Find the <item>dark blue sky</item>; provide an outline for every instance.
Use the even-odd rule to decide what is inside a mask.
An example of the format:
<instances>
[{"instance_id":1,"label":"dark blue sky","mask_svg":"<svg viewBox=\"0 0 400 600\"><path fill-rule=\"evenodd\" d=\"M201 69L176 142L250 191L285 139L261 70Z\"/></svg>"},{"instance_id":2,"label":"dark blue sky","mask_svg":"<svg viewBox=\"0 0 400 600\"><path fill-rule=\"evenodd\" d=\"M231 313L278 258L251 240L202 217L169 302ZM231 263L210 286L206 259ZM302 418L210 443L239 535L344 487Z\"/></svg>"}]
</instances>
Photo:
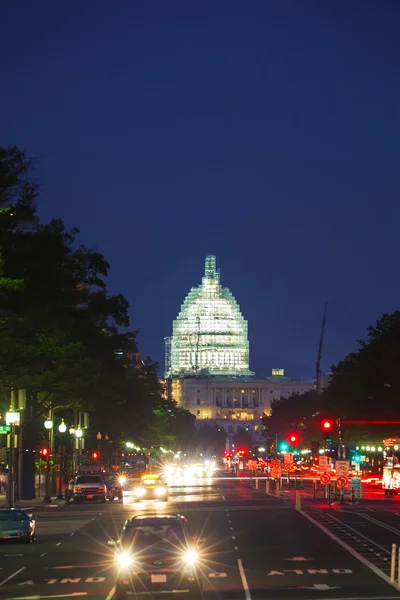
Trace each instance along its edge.
<instances>
[{"instance_id":1,"label":"dark blue sky","mask_svg":"<svg viewBox=\"0 0 400 600\"><path fill-rule=\"evenodd\" d=\"M78 225L83 242L103 252L111 264L110 289L123 292L131 303L132 326L140 330L139 343L142 352L163 363L163 337L170 334L173 319L190 287L201 282L205 254L216 254L223 284L231 289L249 322L251 368L264 375L273 367L284 367L288 375L313 377L323 304L330 301L323 361L324 370L355 348L355 341L384 312L399 308L400 295L399 263L400 5L398 1L245 0L131 0L2 1L0 12L1 91L0 100L0 144L16 144L38 159L36 173L42 188L40 211L44 219L60 215L69 226Z\"/></svg>"}]
</instances>

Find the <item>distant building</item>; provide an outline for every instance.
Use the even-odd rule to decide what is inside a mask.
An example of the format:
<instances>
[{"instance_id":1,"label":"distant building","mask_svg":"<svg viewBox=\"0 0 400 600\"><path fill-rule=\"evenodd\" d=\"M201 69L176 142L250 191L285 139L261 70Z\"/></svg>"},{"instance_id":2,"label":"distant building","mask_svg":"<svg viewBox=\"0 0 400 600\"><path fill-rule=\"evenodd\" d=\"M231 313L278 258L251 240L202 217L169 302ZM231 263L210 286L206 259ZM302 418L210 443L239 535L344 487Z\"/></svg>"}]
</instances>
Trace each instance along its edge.
<instances>
[{"instance_id":1,"label":"distant building","mask_svg":"<svg viewBox=\"0 0 400 600\"><path fill-rule=\"evenodd\" d=\"M253 374L249 369L249 355L248 326L235 299L229 290L220 285L220 275L216 268L216 256L207 256L205 262L205 273L200 286L192 288L183 303L179 314L173 323L173 336L165 339L165 377L183 377L206 373L217 376L252 376Z\"/></svg>"},{"instance_id":2,"label":"distant building","mask_svg":"<svg viewBox=\"0 0 400 600\"><path fill-rule=\"evenodd\" d=\"M302 394L315 389L315 381L297 381L283 375L273 375L264 379L249 378L215 377L206 376L200 377L173 378L170 383L170 395L181 406L196 416L196 424L198 428L203 425L216 426L225 430L228 438L232 438L239 431L244 429L251 433L255 441L262 438L263 428L261 422L263 414L271 414L271 401L294 394Z\"/></svg>"},{"instance_id":3,"label":"distant building","mask_svg":"<svg viewBox=\"0 0 400 600\"><path fill-rule=\"evenodd\" d=\"M121 350L116 350L115 354L117 358L123 361L123 365L130 373L140 368L142 364L141 355L138 348L134 334L133 333L129 335L129 345L127 349Z\"/></svg>"},{"instance_id":4,"label":"distant building","mask_svg":"<svg viewBox=\"0 0 400 600\"><path fill-rule=\"evenodd\" d=\"M297 381L285 376L284 369L273 369L270 377L257 379L249 368L249 345L247 324L234 297L229 290L220 286L220 275L216 268L215 256L206 256L205 273L200 286L191 289L182 306L179 315L173 323L173 336L165 339L165 394L196 416L196 426L216 426L226 431L228 444L239 430L247 430L252 436L255 443L263 439L262 416L271 412L271 401L297 393L301 394L315 389L315 381Z\"/></svg>"}]
</instances>

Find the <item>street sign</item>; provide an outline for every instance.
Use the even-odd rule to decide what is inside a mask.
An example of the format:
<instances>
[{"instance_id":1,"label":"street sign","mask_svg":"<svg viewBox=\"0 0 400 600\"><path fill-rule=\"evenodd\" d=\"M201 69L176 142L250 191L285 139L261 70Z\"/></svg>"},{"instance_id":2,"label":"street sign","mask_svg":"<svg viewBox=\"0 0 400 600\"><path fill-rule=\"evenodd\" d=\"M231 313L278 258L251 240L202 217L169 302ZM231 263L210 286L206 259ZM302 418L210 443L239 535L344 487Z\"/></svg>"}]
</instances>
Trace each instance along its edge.
<instances>
[{"instance_id":1,"label":"street sign","mask_svg":"<svg viewBox=\"0 0 400 600\"><path fill-rule=\"evenodd\" d=\"M280 460L271 460L271 470L270 474L272 478L276 478L277 479L281 477L282 472L282 468Z\"/></svg>"},{"instance_id":2,"label":"street sign","mask_svg":"<svg viewBox=\"0 0 400 600\"><path fill-rule=\"evenodd\" d=\"M319 471L322 473L328 473L328 475L331 471L331 457L325 456L319 456Z\"/></svg>"},{"instance_id":3,"label":"street sign","mask_svg":"<svg viewBox=\"0 0 400 600\"><path fill-rule=\"evenodd\" d=\"M10 433L11 426L7 425L0 425L0 434L6 434Z\"/></svg>"},{"instance_id":4,"label":"street sign","mask_svg":"<svg viewBox=\"0 0 400 600\"><path fill-rule=\"evenodd\" d=\"M337 460L335 465L337 478L338 477L343 476L347 478L349 470L350 463L349 460Z\"/></svg>"},{"instance_id":5,"label":"street sign","mask_svg":"<svg viewBox=\"0 0 400 600\"><path fill-rule=\"evenodd\" d=\"M349 481L347 477L345 476L339 476L337 479L337 486L340 488L345 488L348 484Z\"/></svg>"},{"instance_id":6,"label":"street sign","mask_svg":"<svg viewBox=\"0 0 400 600\"><path fill-rule=\"evenodd\" d=\"M294 455L292 452L288 452L284 454L284 462L285 466L294 462Z\"/></svg>"},{"instance_id":7,"label":"street sign","mask_svg":"<svg viewBox=\"0 0 400 600\"><path fill-rule=\"evenodd\" d=\"M330 475L327 473L323 473L320 478L320 480L321 484L326 485L327 485L330 483L331 479Z\"/></svg>"}]
</instances>

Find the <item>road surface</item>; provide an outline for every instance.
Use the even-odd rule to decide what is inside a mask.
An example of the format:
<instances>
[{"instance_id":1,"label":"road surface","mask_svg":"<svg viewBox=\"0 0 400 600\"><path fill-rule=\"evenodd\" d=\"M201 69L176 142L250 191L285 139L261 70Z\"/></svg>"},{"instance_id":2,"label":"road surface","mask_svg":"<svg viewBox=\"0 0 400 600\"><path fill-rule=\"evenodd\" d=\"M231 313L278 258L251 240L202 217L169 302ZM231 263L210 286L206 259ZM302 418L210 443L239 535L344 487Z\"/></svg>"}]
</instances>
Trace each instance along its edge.
<instances>
[{"instance_id":1,"label":"road surface","mask_svg":"<svg viewBox=\"0 0 400 600\"><path fill-rule=\"evenodd\" d=\"M209 481L190 488L173 488L167 503L155 502L134 502L132 496L126 495L122 504L117 502L100 505L71 505L47 507L27 503L26 507L37 516L37 541L33 544L1 543L0 548L0 598L11 600L39 600L43 598L81 598L89 600L112 600L114 591L113 551L107 544L107 540L116 538L126 518L143 513L180 513L187 516L193 534L206 539L202 548L201 565L205 600L324 599L400 599L400 591L390 583L391 543L400 544L400 500L349 506L314 504L308 501L302 512L294 509L293 494L284 492L280 498L265 493L265 488L256 490L245 480L231 478ZM163 594L161 598L177 597Z\"/></svg>"}]
</instances>

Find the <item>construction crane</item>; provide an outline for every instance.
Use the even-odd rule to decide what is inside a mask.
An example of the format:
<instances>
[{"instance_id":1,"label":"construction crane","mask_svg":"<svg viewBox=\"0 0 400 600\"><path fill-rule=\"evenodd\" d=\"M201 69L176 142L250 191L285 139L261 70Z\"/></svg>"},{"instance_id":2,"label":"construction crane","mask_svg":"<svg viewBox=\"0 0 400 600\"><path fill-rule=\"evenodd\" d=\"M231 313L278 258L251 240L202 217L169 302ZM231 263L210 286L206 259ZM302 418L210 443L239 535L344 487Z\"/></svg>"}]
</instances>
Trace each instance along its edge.
<instances>
[{"instance_id":1,"label":"construction crane","mask_svg":"<svg viewBox=\"0 0 400 600\"><path fill-rule=\"evenodd\" d=\"M321 362L323 345L324 337L326 322L328 302L325 302L322 323L319 343L318 350L317 359L315 364L316 368L316 392L318 396L321 392L320 388Z\"/></svg>"}]
</instances>

